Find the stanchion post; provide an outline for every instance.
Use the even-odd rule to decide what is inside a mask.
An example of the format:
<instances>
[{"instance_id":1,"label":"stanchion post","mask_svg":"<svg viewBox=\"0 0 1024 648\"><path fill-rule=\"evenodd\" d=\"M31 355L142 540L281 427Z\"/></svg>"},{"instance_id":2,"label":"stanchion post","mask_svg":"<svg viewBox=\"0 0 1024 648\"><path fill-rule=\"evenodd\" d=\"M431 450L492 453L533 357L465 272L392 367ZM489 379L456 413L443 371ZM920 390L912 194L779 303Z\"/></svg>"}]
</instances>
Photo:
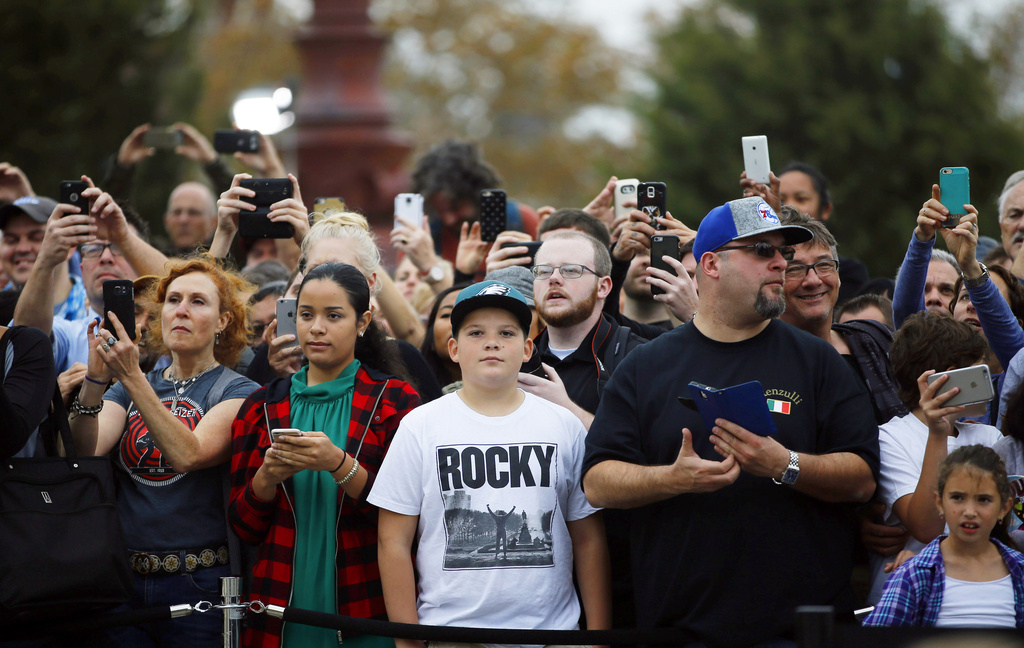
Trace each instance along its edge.
<instances>
[{"instance_id":1,"label":"stanchion post","mask_svg":"<svg viewBox=\"0 0 1024 648\"><path fill-rule=\"evenodd\" d=\"M241 577L222 577L220 581L222 598L221 605L226 606L222 608L223 618L223 648L240 648L241 642L241 623L243 616L243 608L241 604Z\"/></svg>"},{"instance_id":2,"label":"stanchion post","mask_svg":"<svg viewBox=\"0 0 1024 648\"><path fill-rule=\"evenodd\" d=\"M796 638L798 648L831 648L833 644L834 616L834 608L830 606L801 606L796 608Z\"/></svg>"}]
</instances>

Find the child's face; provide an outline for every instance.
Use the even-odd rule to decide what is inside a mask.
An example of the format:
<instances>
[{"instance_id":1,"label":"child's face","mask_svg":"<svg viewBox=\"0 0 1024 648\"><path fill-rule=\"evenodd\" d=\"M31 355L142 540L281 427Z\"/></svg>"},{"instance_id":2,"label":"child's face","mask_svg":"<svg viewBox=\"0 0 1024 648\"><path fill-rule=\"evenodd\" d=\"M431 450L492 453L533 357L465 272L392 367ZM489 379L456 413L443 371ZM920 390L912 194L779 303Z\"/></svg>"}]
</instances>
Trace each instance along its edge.
<instances>
[{"instance_id":1,"label":"child's face","mask_svg":"<svg viewBox=\"0 0 1024 648\"><path fill-rule=\"evenodd\" d=\"M460 365L464 382L515 381L523 363L529 360L532 350L532 341L525 337L516 318L507 310L496 308L479 308L466 316L456 337L449 340L448 347L452 359Z\"/></svg>"},{"instance_id":2,"label":"child's face","mask_svg":"<svg viewBox=\"0 0 1024 648\"><path fill-rule=\"evenodd\" d=\"M997 521L1007 514L1012 504L1011 498L1002 501L991 473L967 467L957 467L947 479L943 495L935 494L937 504L949 527L951 537L962 543L988 542L988 538Z\"/></svg>"}]
</instances>

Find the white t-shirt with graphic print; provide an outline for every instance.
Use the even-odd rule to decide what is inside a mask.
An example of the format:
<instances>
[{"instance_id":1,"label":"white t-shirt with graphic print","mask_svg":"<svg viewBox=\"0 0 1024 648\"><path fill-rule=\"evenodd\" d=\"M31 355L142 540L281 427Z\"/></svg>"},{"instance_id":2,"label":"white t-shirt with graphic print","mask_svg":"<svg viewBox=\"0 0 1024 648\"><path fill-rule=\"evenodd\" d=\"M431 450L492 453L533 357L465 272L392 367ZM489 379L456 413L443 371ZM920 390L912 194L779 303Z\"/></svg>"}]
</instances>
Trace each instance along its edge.
<instances>
[{"instance_id":1,"label":"white t-shirt with graphic print","mask_svg":"<svg viewBox=\"0 0 1024 648\"><path fill-rule=\"evenodd\" d=\"M368 501L378 507L405 515L418 515L416 566L419 575L417 605L420 624L537 629L576 629L581 610L572 583L573 555L566 523L595 514L580 488L585 431L579 420L566 409L530 394L514 413L494 418L474 412L454 393L418 407L403 419L380 469Z\"/></svg>"}]
</instances>

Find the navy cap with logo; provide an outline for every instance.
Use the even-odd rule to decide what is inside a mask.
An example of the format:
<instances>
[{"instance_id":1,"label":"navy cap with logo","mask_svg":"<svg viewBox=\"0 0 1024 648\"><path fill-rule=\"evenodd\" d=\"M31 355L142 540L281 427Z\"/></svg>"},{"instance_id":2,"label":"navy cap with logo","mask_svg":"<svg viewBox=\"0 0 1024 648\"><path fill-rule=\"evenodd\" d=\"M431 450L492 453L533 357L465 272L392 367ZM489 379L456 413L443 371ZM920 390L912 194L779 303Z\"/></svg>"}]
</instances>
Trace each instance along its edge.
<instances>
[{"instance_id":1,"label":"navy cap with logo","mask_svg":"<svg viewBox=\"0 0 1024 648\"><path fill-rule=\"evenodd\" d=\"M794 225L783 225L772 208L761 197L750 197L731 201L710 211L700 223L693 247L693 255L698 262L705 252L713 251L735 240L763 233L777 231L784 235L787 246L809 241L812 237L811 231L803 227Z\"/></svg>"},{"instance_id":2,"label":"navy cap with logo","mask_svg":"<svg viewBox=\"0 0 1024 648\"><path fill-rule=\"evenodd\" d=\"M34 221L41 224L47 222L58 202L49 198L36 196L23 196L13 202L0 207L0 230L4 229L9 219L16 215L22 214L26 215Z\"/></svg>"},{"instance_id":3,"label":"navy cap with logo","mask_svg":"<svg viewBox=\"0 0 1024 648\"><path fill-rule=\"evenodd\" d=\"M456 336L466 316L472 312L481 308L498 308L506 310L512 313L518 321L525 337L529 333L532 321L532 312L523 294L518 290L502 282L490 280L474 284L460 291L451 312L450 317L453 337Z\"/></svg>"}]
</instances>

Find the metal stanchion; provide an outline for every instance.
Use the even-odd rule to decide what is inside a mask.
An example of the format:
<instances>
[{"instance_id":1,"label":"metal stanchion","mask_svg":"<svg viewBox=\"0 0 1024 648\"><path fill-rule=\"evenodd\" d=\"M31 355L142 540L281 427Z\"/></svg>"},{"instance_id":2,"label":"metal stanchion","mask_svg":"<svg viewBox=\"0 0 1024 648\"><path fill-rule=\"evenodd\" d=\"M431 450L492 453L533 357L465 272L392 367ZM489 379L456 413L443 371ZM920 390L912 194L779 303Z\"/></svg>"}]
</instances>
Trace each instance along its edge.
<instances>
[{"instance_id":1,"label":"metal stanchion","mask_svg":"<svg viewBox=\"0 0 1024 648\"><path fill-rule=\"evenodd\" d=\"M223 648L239 648L241 644L241 623L246 605L241 603L241 589L242 585L240 577L221 577L221 610L223 614Z\"/></svg>"}]
</instances>

